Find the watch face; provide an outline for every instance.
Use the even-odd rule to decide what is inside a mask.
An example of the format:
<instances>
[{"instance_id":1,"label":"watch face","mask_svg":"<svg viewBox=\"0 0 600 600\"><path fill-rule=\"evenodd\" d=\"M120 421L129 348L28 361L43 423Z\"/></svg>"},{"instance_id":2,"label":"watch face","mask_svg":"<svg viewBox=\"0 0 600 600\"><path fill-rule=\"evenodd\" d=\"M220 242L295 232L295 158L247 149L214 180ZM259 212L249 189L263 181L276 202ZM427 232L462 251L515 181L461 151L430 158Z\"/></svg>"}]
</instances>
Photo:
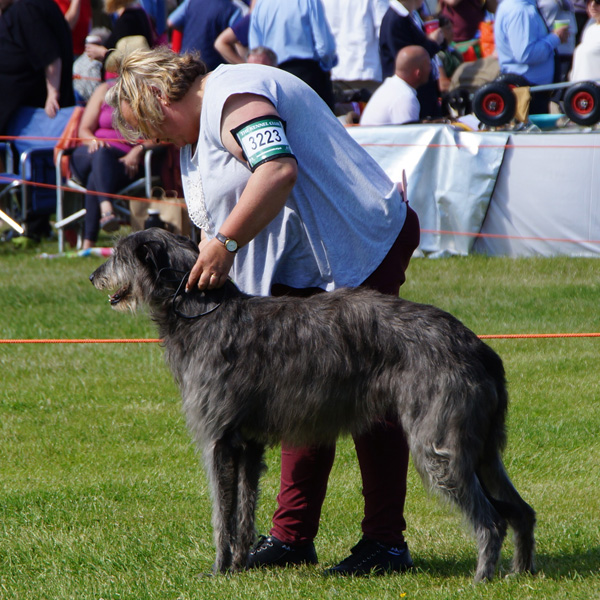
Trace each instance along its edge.
<instances>
[{"instance_id":1,"label":"watch face","mask_svg":"<svg viewBox=\"0 0 600 600\"><path fill-rule=\"evenodd\" d=\"M236 241L231 239L227 239L225 243L225 245L226 249L230 252L234 252L236 251L238 246Z\"/></svg>"}]
</instances>

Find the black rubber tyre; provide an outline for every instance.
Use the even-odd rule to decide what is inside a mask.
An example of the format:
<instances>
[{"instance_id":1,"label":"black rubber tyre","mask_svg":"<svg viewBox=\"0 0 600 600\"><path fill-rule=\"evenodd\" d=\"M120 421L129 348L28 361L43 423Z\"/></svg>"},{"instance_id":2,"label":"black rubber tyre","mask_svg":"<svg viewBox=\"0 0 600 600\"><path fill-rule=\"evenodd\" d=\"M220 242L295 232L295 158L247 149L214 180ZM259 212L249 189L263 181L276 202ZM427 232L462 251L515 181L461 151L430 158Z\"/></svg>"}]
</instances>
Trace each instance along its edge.
<instances>
[{"instance_id":1,"label":"black rubber tyre","mask_svg":"<svg viewBox=\"0 0 600 600\"><path fill-rule=\"evenodd\" d=\"M577 124L585 126L593 125L600 121L600 87L592 82L580 82L569 88L565 94L563 104L565 113L569 119Z\"/></svg>"},{"instance_id":2,"label":"black rubber tyre","mask_svg":"<svg viewBox=\"0 0 600 600\"><path fill-rule=\"evenodd\" d=\"M484 124L488 126L501 126L507 124L514 118L516 107L516 99L511 89L508 84L494 81L483 86L475 93L472 101L474 114Z\"/></svg>"},{"instance_id":3,"label":"black rubber tyre","mask_svg":"<svg viewBox=\"0 0 600 600\"><path fill-rule=\"evenodd\" d=\"M498 76L495 80L497 82L501 82L507 85L512 88L517 87L524 87L531 86L531 84L524 76L512 73L505 73Z\"/></svg>"}]
</instances>

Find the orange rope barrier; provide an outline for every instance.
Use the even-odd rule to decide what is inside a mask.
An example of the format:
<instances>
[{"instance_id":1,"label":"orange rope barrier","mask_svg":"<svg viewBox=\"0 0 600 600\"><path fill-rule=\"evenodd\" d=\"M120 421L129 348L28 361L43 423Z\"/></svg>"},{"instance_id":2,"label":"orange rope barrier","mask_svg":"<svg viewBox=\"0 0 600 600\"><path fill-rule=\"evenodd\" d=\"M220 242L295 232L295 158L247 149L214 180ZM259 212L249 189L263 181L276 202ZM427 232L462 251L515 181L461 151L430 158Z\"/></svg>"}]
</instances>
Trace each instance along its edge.
<instances>
[{"instance_id":1,"label":"orange rope barrier","mask_svg":"<svg viewBox=\"0 0 600 600\"><path fill-rule=\"evenodd\" d=\"M116 199L152 203L159 203L163 202L170 205L184 207L186 206L185 202L175 201L170 199L152 198L147 198L139 196L130 196L87 190L87 194L106 197ZM67 192L76 193L83 193L67 186L56 186L55 184L51 184L24 180L4 175L0 175L0 183L9 182L14 182L35 187L38 187L46 189L60 189Z\"/></svg>"},{"instance_id":2,"label":"orange rope barrier","mask_svg":"<svg viewBox=\"0 0 600 600\"><path fill-rule=\"evenodd\" d=\"M163 339L143 338L126 339L110 338L108 339L0 339L0 344L68 344L66 343L79 344L122 343L161 343ZM600 333L551 333L549 334L497 334L479 335L479 339L543 339L600 337Z\"/></svg>"},{"instance_id":3,"label":"orange rope barrier","mask_svg":"<svg viewBox=\"0 0 600 600\"><path fill-rule=\"evenodd\" d=\"M480 238L510 239L521 240L542 241L568 243L580 244L584 243L593 244L600 244L600 240L583 240L564 238L547 238L535 236L519 236L504 234L461 232L443 230L421 229L421 233L447 235L466 236ZM158 198L146 198L139 196L130 196L93 191L86 191L89 195L103 196L109 198L150 203L159 203L163 202L173 206L186 207L185 201L171 200L172 199L165 200ZM5 182L18 182L25 185L36 186L48 189L60 189L64 191L78 193L77 191L67 186L57 186L53 184L42 183L22 180L16 178L0 175L0 183Z\"/></svg>"},{"instance_id":4,"label":"orange rope barrier","mask_svg":"<svg viewBox=\"0 0 600 600\"><path fill-rule=\"evenodd\" d=\"M88 344L111 343L159 343L163 341L160 339L145 338L133 339L87 339L82 339L0 339L0 344L65 344L69 343L76 344Z\"/></svg>"},{"instance_id":5,"label":"orange rope barrier","mask_svg":"<svg viewBox=\"0 0 600 600\"><path fill-rule=\"evenodd\" d=\"M101 78L95 77L85 76L78 74L73 74L73 75L72 79L77 80L83 80L101 82L102 80Z\"/></svg>"},{"instance_id":6,"label":"orange rope barrier","mask_svg":"<svg viewBox=\"0 0 600 600\"><path fill-rule=\"evenodd\" d=\"M60 137L42 136L16 136L0 135L0 141L13 141L17 140L38 141L57 141L61 139ZM123 138L103 138L99 141L106 142L114 142L125 143L128 141ZM80 142L90 141L90 138L69 137L68 139L71 141ZM139 140L140 144L145 140Z\"/></svg>"},{"instance_id":7,"label":"orange rope barrier","mask_svg":"<svg viewBox=\"0 0 600 600\"><path fill-rule=\"evenodd\" d=\"M504 144L480 144L476 148L492 148L517 149L556 149L563 150L567 149L582 150L586 150L598 148L598 145L588 144L577 144L565 146L561 145L541 144L518 146L510 143ZM412 147L443 148L472 149L472 146L468 144L450 143L446 144L432 143L388 143L364 142L359 145L366 147ZM1 135L0 140L12 141L17 139L26 140L59 141L60 137L30 136L11 136ZM102 140L107 141L123 142L122 138ZM85 138L72 138L73 140L80 141Z\"/></svg>"},{"instance_id":8,"label":"orange rope barrier","mask_svg":"<svg viewBox=\"0 0 600 600\"><path fill-rule=\"evenodd\" d=\"M600 244L600 240L580 240L565 238L549 238L534 236L516 236L505 234L481 233L461 232L457 232L445 230L441 230L421 229L421 233L448 235L495 238L500 239L514 239L540 241L564 242L571 243L583 243Z\"/></svg>"},{"instance_id":9,"label":"orange rope barrier","mask_svg":"<svg viewBox=\"0 0 600 600\"><path fill-rule=\"evenodd\" d=\"M575 145L569 146L545 144L536 144L519 146L509 143L507 144L478 144L476 149L483 148L496 148L511 149L515 150L520 149L556 149L563 150L567 149L586 150L598 148L598 145ZM373 143L364 142L359 145L366 147L415 147L438 148L461 148L472 149L472 146L467 144L441 144L423 143L419 144L415 143Z\"/></svg>"}]
</instances>

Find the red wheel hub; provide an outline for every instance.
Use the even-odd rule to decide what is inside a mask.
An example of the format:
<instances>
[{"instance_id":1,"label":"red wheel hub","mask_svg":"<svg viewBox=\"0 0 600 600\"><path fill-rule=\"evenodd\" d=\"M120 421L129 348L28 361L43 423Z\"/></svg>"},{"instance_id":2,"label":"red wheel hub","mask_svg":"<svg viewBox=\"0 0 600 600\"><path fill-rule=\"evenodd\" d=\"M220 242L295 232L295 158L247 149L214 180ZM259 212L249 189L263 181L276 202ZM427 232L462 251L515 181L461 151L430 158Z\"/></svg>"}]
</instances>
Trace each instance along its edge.
<instances>
[{"instance_id":1,"label":"red wheel hub","mask_svg":"<svg viewBox=\"0 0 600 600\"><path fill-rule=\"evenodd\" d=\"M503 111L505 107L505 103L501 95L496 93L491 93L485 97L483 103L483 108L486 113L490 116L496 116L500 115Z\"/></svg>"},{"instance_id":2,"label":"red wheel hub","mask_svg":"<svg viewBox=\"0 0 600 600\"><path fill-rule=\"evenodd\" d=\"M583 115L589 114L593 111L595 106L595 102L593 96L586 91L582 91L575 94L571 100L571 104L573 108L578 114Z\"/></svg>"}]
</instances>

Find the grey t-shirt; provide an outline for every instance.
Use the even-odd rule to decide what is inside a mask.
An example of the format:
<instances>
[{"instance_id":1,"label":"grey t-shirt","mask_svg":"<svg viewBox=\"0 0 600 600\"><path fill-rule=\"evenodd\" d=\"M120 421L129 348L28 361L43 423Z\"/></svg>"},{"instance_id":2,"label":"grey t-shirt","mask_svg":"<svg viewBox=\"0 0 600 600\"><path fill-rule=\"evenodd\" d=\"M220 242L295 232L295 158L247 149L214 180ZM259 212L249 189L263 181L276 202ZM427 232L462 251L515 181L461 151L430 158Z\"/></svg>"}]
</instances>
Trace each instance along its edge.
<instances>
[{"instance_id":1,"label":"grey t-shirt","mask_svg":"<svg viewBox=\"0 0 600 600\"><path fill-rule=\"evenodd\" d=\"M226 150L219 136L223 106L230 96L239 93L251 93L263 96L270 101L286 124L286 135L292 151L298 162L298 178L284 208L252 241L238 251L231 272L232 278L244 292L269 296L272 284L281 283L295 288L316 287L329 291L339 287L354 287L361 284L380 264L400 232L406 216L406 207L395 185L373 159L351 137L316 93L296 77L273 67L246 64L219 66L208 78L205 88L200 123L200 135L194 153L189 145L181 150L181 167L184 191L191 219L210 238L215 235L239 199L252 173L247 165L238 160Z\"/></svg>"}]
</instances>

